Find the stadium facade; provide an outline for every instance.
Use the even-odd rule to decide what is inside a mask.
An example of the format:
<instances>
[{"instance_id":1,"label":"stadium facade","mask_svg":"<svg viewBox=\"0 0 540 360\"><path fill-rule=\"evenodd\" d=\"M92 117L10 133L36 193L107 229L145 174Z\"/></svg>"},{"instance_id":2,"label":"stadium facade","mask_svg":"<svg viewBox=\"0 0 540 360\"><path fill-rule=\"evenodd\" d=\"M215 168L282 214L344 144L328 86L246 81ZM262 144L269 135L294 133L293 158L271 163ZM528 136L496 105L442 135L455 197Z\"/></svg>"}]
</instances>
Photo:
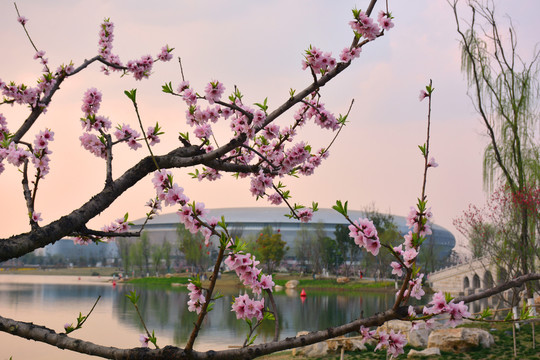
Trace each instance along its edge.
<instances>
[{"instance_id":1,"label":"stadium facade","mask_svg":"<svg viewBox=\"0 0 540 360\"><path fill-rule=\"evenodd\" d=\"M242 236L258 235L264 227L271 226L275 232L279 230L289 249L288 256L293 256L295 239L302 224L297 220L286 217L289 212L288 208L278 207L240 207L238 208L218 208L210 210L210 215L219 218L224 217L229 229L234 229L242 233ZM179 216L175 213L168 213L156 216L148 222L144 229L147 233L151 243L161 243L165 240L175 245L177 239L176 229L179 223ZM328 237L334 237L335 225L348 225L347 219L333 209L320 209L314 213L311 223L305 224L307 231L314 231L316 224L321 223ZM456 243L454 235L443 227L433 224L432 228L433 234L427 238L424 246L434 245L437 249L436 253L438 259L446 259L450 254ZM402 216L392 215L400 233L405 235L409 230L406 224L406 218ZM365 218L363 211L348 211L351 219ZM135 226L142 224L145 219L141 219L134 221Z\"/></svg>"}]
</instances>

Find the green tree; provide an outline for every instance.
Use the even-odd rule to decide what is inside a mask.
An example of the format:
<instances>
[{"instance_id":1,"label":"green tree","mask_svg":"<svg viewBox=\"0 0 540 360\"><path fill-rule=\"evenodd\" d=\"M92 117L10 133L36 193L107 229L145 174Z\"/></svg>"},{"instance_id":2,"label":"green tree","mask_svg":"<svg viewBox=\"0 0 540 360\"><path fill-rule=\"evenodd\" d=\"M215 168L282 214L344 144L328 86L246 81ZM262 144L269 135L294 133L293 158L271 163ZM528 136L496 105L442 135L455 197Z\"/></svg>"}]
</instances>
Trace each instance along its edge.
<instances>
[{"instance_id":1,"label":"green tree","mask_svg":"<svg viewBox=\"0 0 540 360\"><path fill-rule=\"evenodd\" d=\"M352 270L353 264L358 258L361 249L355 244L353 239L349 235L350 230L349 230L347 225L338 224L335 228L334 234L336 247L336 250L340 259L342 260L340 264L343 265L344 275L348 277L352 274Z\"/></svg>"},{"instance_id":2,"label":"green tree","mask_svg":"<svg viewBox=\"0 0 540 360\"><path fill-rule=\"evenodd\" d=\"M179 224L177 228L178 249L184 254L187 265L193 268L198 273L203 272L209 266L210 262L209 250L206 249L203 237L200 232L195 235L185 228L184 224Z\"/></svg>"},{"instance_id":3,"label":"green tree","mask_svg":"<svg viewBox=\"0 0 540 360\"><path fill-rule=\"evenodd\" d=\"M134 271L137 266L141 277L144 273L144 258L143 256L141 242L139 241L134 242L129 248L129 254L130 262L132 266Z\"/></svg>"},{"instance_id":4,"label":"green tree","mask_svg":"<svg viewBox=\"0 0 540 360\"><path fill-rule=\"evenodd\" d=\"M129 273L130 268L131 264L130 252L129 250L131 242L126 238L117 238L116 240L116 244L117 244L120 257L121 257L123 270L124 273Z\"/></svg>"},{"instance_id":5,"label":"green tree","mask_svg":"<svg viewBox=\"0 0 540 360\"><path fill-rule=\"evenodd\" d=\"M148 234L145 230L142 234L138 241L138 243L140 247L141 255L143 259L144 263L144 267L147 274L150 272L150 268L151 248Z\"/></svg>"},{"instance_id":6,"label":"green tree","mask_svg":"<svg viewBox=\"0 0 540 360\"><path fill-rule=\"evenodd\" d=\"M153 270L156 275L159 275L159 270L161 266L161 263L163 259L163 249L161 245L155 244L151 246L151 256L152 260Z\"/></svg>"},{"instance_id":7,"label":"green tree","mask_svg":"<svg viewBox=\"0 0 540 360\"><path fill-rule=\"evenodd\" d=\"M297 260L302 271L307 273L311 271L311 261L312 257L311 251L312 249L311 244L312 242L308 225L301 223L300 228L297 232L294 242L294 249L296 260Z\"/></svg>"},{"instance_id":8,"label":"green tree","mask_svg":"<svg viewBox=\"0 0 540 360\"><path fill-rule=\"evenodd\" d=\"M171 254L172 248L170 243L165 239L164 240L161 247L162 254L165 264L167 274L168 273L170 272L171 262Z\"/></svg>"},{"instance_id":9,"label":"green tree","mask_svg":"<svg viewBox=\"0 0 540 360\"><path fill-rule=\"evenodd\" d=\"M256 241L257 247L257 251L259 255L258 259L260 260L262 265L266 267L266 273L271 274L278 268L286 252L289 248L286 246L286 242L282 240L280 232L274 232L272 227L268 226L263 228L259 236Z\"/></svg>"},{"instance_id":10,"label":"green tree","mask_svg":"<svg viewBox=\"0 0 540 360\"><path fill-rule=\"evenodd\" d=\"M462 29L458 13L458 1L454 0L452 4L462 49L462 71L466 74L470 90L469 94L487 132L489 143L485 149L483 166L484 184L487 190L492 190L502 183L513 196L518 197L527 193L529 188L538 185L540 177L539 154L538 105L539 85L538 76L540 51L535 50L530 62L524 61L517 51L517 38L515 30L511 23L507 34L501 33L493 4L474 0L468 1L471 17L466 30ZM524 203L516 209L518 226L519 239L514 245L519 251L518 261L514 265L526 274L535 269L539 254L536 242L536 232L537 224L531 219L537 219ZM532 295L532 289L529 285L529 295Z\"/></svg>"}]
</instances>

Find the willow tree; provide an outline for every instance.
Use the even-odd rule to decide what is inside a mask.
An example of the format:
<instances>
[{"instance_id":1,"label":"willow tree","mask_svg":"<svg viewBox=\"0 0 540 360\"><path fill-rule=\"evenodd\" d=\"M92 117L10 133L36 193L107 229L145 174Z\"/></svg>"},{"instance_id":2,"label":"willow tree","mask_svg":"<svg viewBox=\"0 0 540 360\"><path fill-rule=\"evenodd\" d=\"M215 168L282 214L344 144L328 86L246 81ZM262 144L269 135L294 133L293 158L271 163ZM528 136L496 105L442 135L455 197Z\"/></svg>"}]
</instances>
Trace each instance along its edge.
<instances>
[{"instance_id":1,"label":"willow tree","mask_svg":"<svg viewBox=\"0 0 540 360\"><path fill-rule=\"evenodd\" d=\"M519 199L538 186L540 170L539 165L538 99L539 91L538 70L540 54L536 49L529 61L524 60L517 52L517 36L511 21L508 30L503 31L496 19L494 3L489 1L468 0L467 4L470 10L470 19L465 30L458 15L458 0L451 2L460 38L462 57L462 70L466 75L469 87L469 95L477 112L482 119L489 141L484 153L483 170L485 190L490 191L502 183L515 199ZM538 219L537 209L532 212L525 202L515 201L515 220L519 226L519 232L515 246L519 254L517 266L524 275L534 268L539 256L537 245L536 223Z\"/></svg>"}]
</instances>

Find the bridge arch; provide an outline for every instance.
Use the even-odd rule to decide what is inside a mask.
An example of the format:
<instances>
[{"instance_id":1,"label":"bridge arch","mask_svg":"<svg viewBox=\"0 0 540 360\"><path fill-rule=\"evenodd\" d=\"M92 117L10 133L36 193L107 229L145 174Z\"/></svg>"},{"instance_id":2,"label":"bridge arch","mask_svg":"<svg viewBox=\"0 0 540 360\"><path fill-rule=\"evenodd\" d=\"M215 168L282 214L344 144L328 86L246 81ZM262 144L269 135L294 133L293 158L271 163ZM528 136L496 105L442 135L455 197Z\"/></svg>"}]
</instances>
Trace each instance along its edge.
<instances>
[{"instance_id":1,"label":"bridge arch","mask_svg":"<svg viewBox=\"0 0 540 360\"><path fill-rule=\"evenodd\" d=\"M483 288L485 289L490 288L494 286L494 282L493 277L490 271L486 270L483 277Z\"/></svg>"},{"instance_id":2,"label":"bridge arch","mask_svg":"<svg viewBox=\"0 0 540 360\"><path fill-rule=\"evenodd\" d=\"M468 276L465 276L463 279L463 289L465 290L469 288L470 286L470 281Z\"/></svg>"},{"instance_id":3,"label":"bridge arch","mask_svg":"<svg viewBox=\"0 0 540 360\"><path fill-rule=\"evenodd\" d=\"M479 275L475 273L472 280L472 288L475 289L479 288L481 287L481 283Z\"/></svg>"}]
</instances>

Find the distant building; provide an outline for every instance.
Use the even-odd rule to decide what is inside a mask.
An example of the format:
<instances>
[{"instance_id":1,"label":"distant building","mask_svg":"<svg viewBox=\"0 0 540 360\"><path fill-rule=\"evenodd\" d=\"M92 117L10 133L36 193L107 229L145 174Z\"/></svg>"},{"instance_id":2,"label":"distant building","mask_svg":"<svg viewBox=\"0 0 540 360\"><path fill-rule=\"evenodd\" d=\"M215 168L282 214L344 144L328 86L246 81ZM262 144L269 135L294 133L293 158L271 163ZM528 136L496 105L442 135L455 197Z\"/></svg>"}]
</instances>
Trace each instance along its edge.
<instances>
[{"instance_id":1,"label":"distant building","mask_svg":"<svg viewBox=\"0 0 540 360\"><path fill-rule=\"evenodd\" d=\"M47 256L60 255L66 263L73 262L77 262L81 259L98 261L104 263L108 259L113 259L119 257L117 246L115 242L103 243L95 244L94 242L87 245L77 245L70 239L62 239L52 244L45 246L44 251L44 255Z\"/></svg>"},{"instance_id":2,"label":"distant building","mask_svg":"<svg viewBox=\"0 0 540 360\"><path fill-rule=\"evenodd\" d=\"M219 208L210 210L210 215L219 218L223 217L231 230L241 231L243 236L260 233L261 229L270 225L275 231L279 230L283 239L290 248L288 256L294 256L294 242L301 225L299 221L285 217L289 212L288 208L278 207L242 207L238 208ZM156 216L148 222L145 228L151 243L162 243L165 239L174 245L177 240L176 230L179 223L179 217L175 212ZM446 259L450 254L456 243L454 235L443 227L433 224L433 235L428 237L423 246L429 246L433 241L438 259ZM308 230L314 230L316 223L323 223L324 229L329 237L333 237L335 229L337 224L348 225L347 221L342 215L331 209L321 209L314 213L312 222L305 224ZM406 225L406 217L392 215L400 233L405 234L409 231ZM350 219L357 219L364 216L362 211L349 211ZM145 219L134 220L135 226L143 223Z\"/></svg>"}]
</instances>

